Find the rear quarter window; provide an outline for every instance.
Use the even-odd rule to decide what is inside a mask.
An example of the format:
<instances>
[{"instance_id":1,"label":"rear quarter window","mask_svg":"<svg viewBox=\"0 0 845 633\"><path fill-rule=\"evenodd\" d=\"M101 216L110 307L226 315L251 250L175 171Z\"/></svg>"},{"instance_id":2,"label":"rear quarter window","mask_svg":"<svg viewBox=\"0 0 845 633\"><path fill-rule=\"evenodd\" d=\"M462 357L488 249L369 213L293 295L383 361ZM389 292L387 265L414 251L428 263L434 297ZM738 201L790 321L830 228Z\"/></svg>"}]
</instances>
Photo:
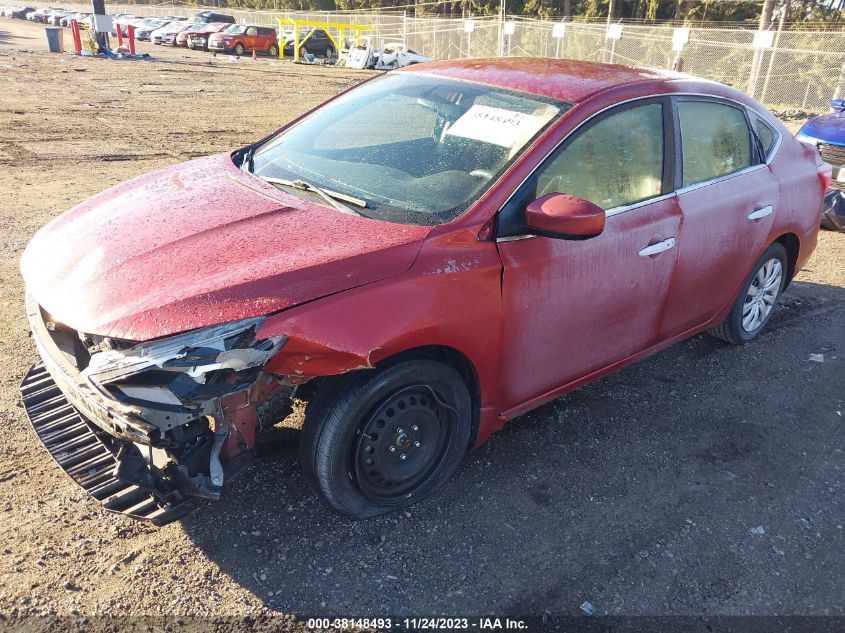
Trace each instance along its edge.
<instances>
[{"instance_id":1,"label":"rear quarter window","mask_svg":"<svg viewBox=\"0 0 845 633\"><path fill-rule=\"evenodd\" d=\"M778 132L771 126L755 115L754 120L755 130L761 142L764 154L766 160L770 159L777 143L779 136Z\"/></svg>"}]
</instances>

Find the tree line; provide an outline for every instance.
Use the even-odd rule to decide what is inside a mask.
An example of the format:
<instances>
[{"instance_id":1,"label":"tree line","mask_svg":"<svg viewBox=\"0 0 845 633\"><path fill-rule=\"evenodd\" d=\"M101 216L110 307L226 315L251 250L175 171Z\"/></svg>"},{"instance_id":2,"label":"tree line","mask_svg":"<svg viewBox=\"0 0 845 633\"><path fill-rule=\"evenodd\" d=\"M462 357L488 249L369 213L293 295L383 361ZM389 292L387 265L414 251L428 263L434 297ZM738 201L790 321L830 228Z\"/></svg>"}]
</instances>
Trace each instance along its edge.
<instances>
[{"instance_id":1,"label":"tree line","mask_svg":"<svg viewBox=\"0 0 845 633\"><path fill-rule=\"evenodd\" d=\"M845 0L549 0L506 0L505 7L506 14L555 19L592 20L609 18L614 21L632 20L649 22L670 21L691 23L742 22L767 25L784 15L787 22L794 23L840 22L845 16ZM336 11L390 9L406 10L409 15L455 17L498 15L502 7L502 0L189 0L190 5L288 11Z\"/></svg>"}]
</instances>

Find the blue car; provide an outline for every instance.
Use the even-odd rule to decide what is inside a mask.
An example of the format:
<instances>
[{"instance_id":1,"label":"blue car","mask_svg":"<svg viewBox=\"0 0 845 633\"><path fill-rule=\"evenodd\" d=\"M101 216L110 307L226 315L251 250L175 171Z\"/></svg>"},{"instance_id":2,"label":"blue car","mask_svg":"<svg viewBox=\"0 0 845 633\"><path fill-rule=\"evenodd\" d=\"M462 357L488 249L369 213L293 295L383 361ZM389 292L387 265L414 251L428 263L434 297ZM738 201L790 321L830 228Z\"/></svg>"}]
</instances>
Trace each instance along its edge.
<instances>
[{"instance_id":1,"label":"blue car","mask_svg":"<svg viewBox=\"0 0 845 633\"><path fill-rule=\"evenodd\" d=\"M833 167L831 185L825 197L824 213L822 224L825 228L841 231L845 231L845 166L845 99L834 99L831 103L834 112L812 118L804 124L795 137L800 141L817 146L822 159Z\"/></svg>"}]
</instances>

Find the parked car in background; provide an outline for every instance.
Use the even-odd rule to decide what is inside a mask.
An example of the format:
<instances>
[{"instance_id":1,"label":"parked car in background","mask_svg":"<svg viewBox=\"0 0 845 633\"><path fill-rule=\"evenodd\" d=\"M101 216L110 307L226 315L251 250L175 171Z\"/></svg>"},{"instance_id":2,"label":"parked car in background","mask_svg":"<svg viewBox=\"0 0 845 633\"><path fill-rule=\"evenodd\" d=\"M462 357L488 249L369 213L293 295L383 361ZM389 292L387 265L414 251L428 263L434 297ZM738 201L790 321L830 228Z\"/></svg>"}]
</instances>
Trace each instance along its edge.
<instances>
[{"instance_id":1,"label":"parked car in background","mask_svg":"<svg viewBox=\"0 0 845 633\"><path fill-rule=\"evenodd\" d=\"M67 15L63 16L60 20L60 26L66 27L70 26L70 22L73 20L81 21L85 17L87 17L87 15L80 12L72 12Z\"/></svg>"},{"instance_id":2,"label":"parked car in background","mask_svg":"<svg viewBox=\"0 0 845 633\"><path fill-rule=\"evenodd\" d=\"M309 27L300 27L299 36L300 56L304 55L306 52L318 56L328 58L333 58L337 53L334 43L326 32L322 29L313 29ZM291 31L285 31L284 48L284 56L292 56L294 51L294 33Z\"/></svg>"},{"instance_id":3,"label":"parked car in background","mask_svg":"<svg viewBox=\"0 0 845 633\"><path fill-rule=\"evenodd\" d=\"M191 22L191 27L188 28L178 33L174 45L188 47L188 37L193 34L201 31L208 25L205 23L199 23Z\"/></svg>"},{"instance_id":4,"label":"parked car in background","mask_svg":"<svg viewBox=\"0 0 845 633\"><path fill-rule=\"evenodd\" d=\"M36 10L32 7L28 6L24 6L22 7L16 7L12 8L7 12L7 16L16 19L27 19L26 16Z\"/></svg>"},{"instance_id":5,"label":"parked car in background","mask_svg":"<svg viewBox=\"0 0 845 633\"><path fill-rule=\"evenodd\" d=\"M237 55L243 55L248 52L255 51L268 54L273 57L277 57L279 53L277 32L275 28L265 26L232 24L223 30L209 35L207 45L208 50L218 52L233 52Z\"/></svg>"},{"instance_id":6,"label":"parked car in background","mask_svg":"<svg viewBox=\"0 0 845 633\"><path fill-rule=\"evenodd\" d=\"M174 21L152 32L150 39L153 44L158 44L176 46L176 38L179 33L195 26L194 23L183 21Z\"/></svg>"},{"instance_id":7,"label":"parked car in background","mask_svg":"<svg viewBox=\"0 0 845 633\"><path fill-rule=\"evenodd\" d=\"M110 34L114 37L116 34L116 30L118 26L130 19L135 20L136 16L128 14L117 14L113 16L112 23L112 28Z\"/></svg>"},{"instance_id":8,"label":"parked car in background","mask_svg":"<svg viewBox=\"0 0 845 633\"><path fill-rule=\"evenodd\" d=\"M129 15L125 15L114 22L114 29L120 28L121 34L125 37L128 33L127 27L131 25L135 29L140 28L146 18Z\"/></svg>"},{"instance_id":9,"label":"parked car in background","mask_svg":"<svg viewBox=\"0 0 845 633\"><path fill-rule=\"evenodd\" d=\"M143 41L150 41L150 34L154 31L171 23L170 21L156 18L151 18L143 21L136 27L135 34L136 39Z\"/></svg>"},{"instance_id":10,"label":"parked car in background","mask_svg":"<svg viewBox=\"0 0 845 633\"><path fill-rule=\"evenodd\" d=\"M199 29L186 31L189 33L187 40L187 47L196 50L208 50L208 39L211 34L218 32L229 26L227 23L210 23L204 25Z\"/></svg>"},{"instance_id":11,"label":"parked car in background","mask_svg":"<svg viewBox=\"0 0 845 633\"><path fill-rule=\"evenodd\" d=\"M845 99L836 99L831 102L833 112L812 118L804 124L797 134L796 138L817 148L823 160L834 168L829 191L825 197L825 201L822 226L834 230L845 231Z\"/></svg>"},{"instance_id":12,"label":"parked car in background","mask_svg":"<svg viewBox=\"0 0 845 633\"><path fill-rule=\"evenodd\" d=\"M42 22L45 17L51 9L47 7L41 7L34 9L31 13L27 15L27 19L34 22Z\"/></svg>"},{"instance_id":13,"label":"parked car in background","mask_svg":"<svg viewBox=\"0 0 845 633\"><path fill-rule=\"evenodd\" d=\"M21 385L23 404L42 442L77 480L113 510L164 523L185 510L184 497L220 498L221 489L255 454L257 432L287 418L294 400L306 403L299 453L306 480L319 497L337 511L360 519L402 508L436 491L454 474L467 451L522 413L702 331L735 345L751 342L766 328L781 294L814 250L831 168L759 103L729 86L649 69L554 59L507 58L433 62L388 73L345 92L253 145L149 173L103 192L55 219L33 237L21 259L29 322L43 365L33 367ZM555 447L537 446L553 458Z\"/></svg>"},{"instance_id":14,"label":"parked car in background","mask_svg":"<svg viewBox=\"0 0 845 633\"><path fill-rule=\"evenodd\" d=\"M47 15L46 23L55 26L61 26L61 19L67 16L72 14L73 12L65 10L58 10L53 12L48 16Z\"/></svg>"},{"instance_id":15,"label":"parked car in background","mask_svg":"<svg viewBox=\"0 0 845 633\"><path fill-rule=\"evenodd\" d=\"M201 23L215 23L219 22L232 24L236 22L234 16L227 14L219 13L212 11L204 11L193 14L189 19L191 21Z\"/></svg>"}]
</instances>

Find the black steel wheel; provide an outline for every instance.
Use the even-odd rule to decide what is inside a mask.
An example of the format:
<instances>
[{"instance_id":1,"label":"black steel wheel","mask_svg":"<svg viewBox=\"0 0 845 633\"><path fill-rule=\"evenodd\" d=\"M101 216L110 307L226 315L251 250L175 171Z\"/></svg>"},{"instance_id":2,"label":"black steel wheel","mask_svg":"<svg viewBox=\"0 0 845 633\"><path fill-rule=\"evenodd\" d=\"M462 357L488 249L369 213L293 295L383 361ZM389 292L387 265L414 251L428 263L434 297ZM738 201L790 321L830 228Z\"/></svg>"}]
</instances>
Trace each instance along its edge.
<instances>
[{"instance_id":1,"label":"black steel wheel","mask_svg":"<svg viewBox=\"0 0 845 633\"><path fill-rule=\"evenodd\" d=\"M350 476L356 480L363 494L374 501L389 504L401 503L408 494L424 485L428 479L437 473L443 460L448 454L448 444L452 439L457 421L455 409L441 400L428 385L414 385L395 393L372 412L359 428L350 461Z\"/></svg>"},{"instance_id":2,"label":"black steel wheel","mask_svg":"<svg viewBox=\"0 0 845 633\"><path fill-rule=\"evenodd\" d=\"M409 505L433 492L451 476L460 464L471 440L471 401L465 381L453 368L433 360L415 358L373 371L357 372L336 380L320 390L308 406L302 438L301 459L306 477L317 495L336 511L358 518L370 517Z\"/></svg>"}]
</instances>

